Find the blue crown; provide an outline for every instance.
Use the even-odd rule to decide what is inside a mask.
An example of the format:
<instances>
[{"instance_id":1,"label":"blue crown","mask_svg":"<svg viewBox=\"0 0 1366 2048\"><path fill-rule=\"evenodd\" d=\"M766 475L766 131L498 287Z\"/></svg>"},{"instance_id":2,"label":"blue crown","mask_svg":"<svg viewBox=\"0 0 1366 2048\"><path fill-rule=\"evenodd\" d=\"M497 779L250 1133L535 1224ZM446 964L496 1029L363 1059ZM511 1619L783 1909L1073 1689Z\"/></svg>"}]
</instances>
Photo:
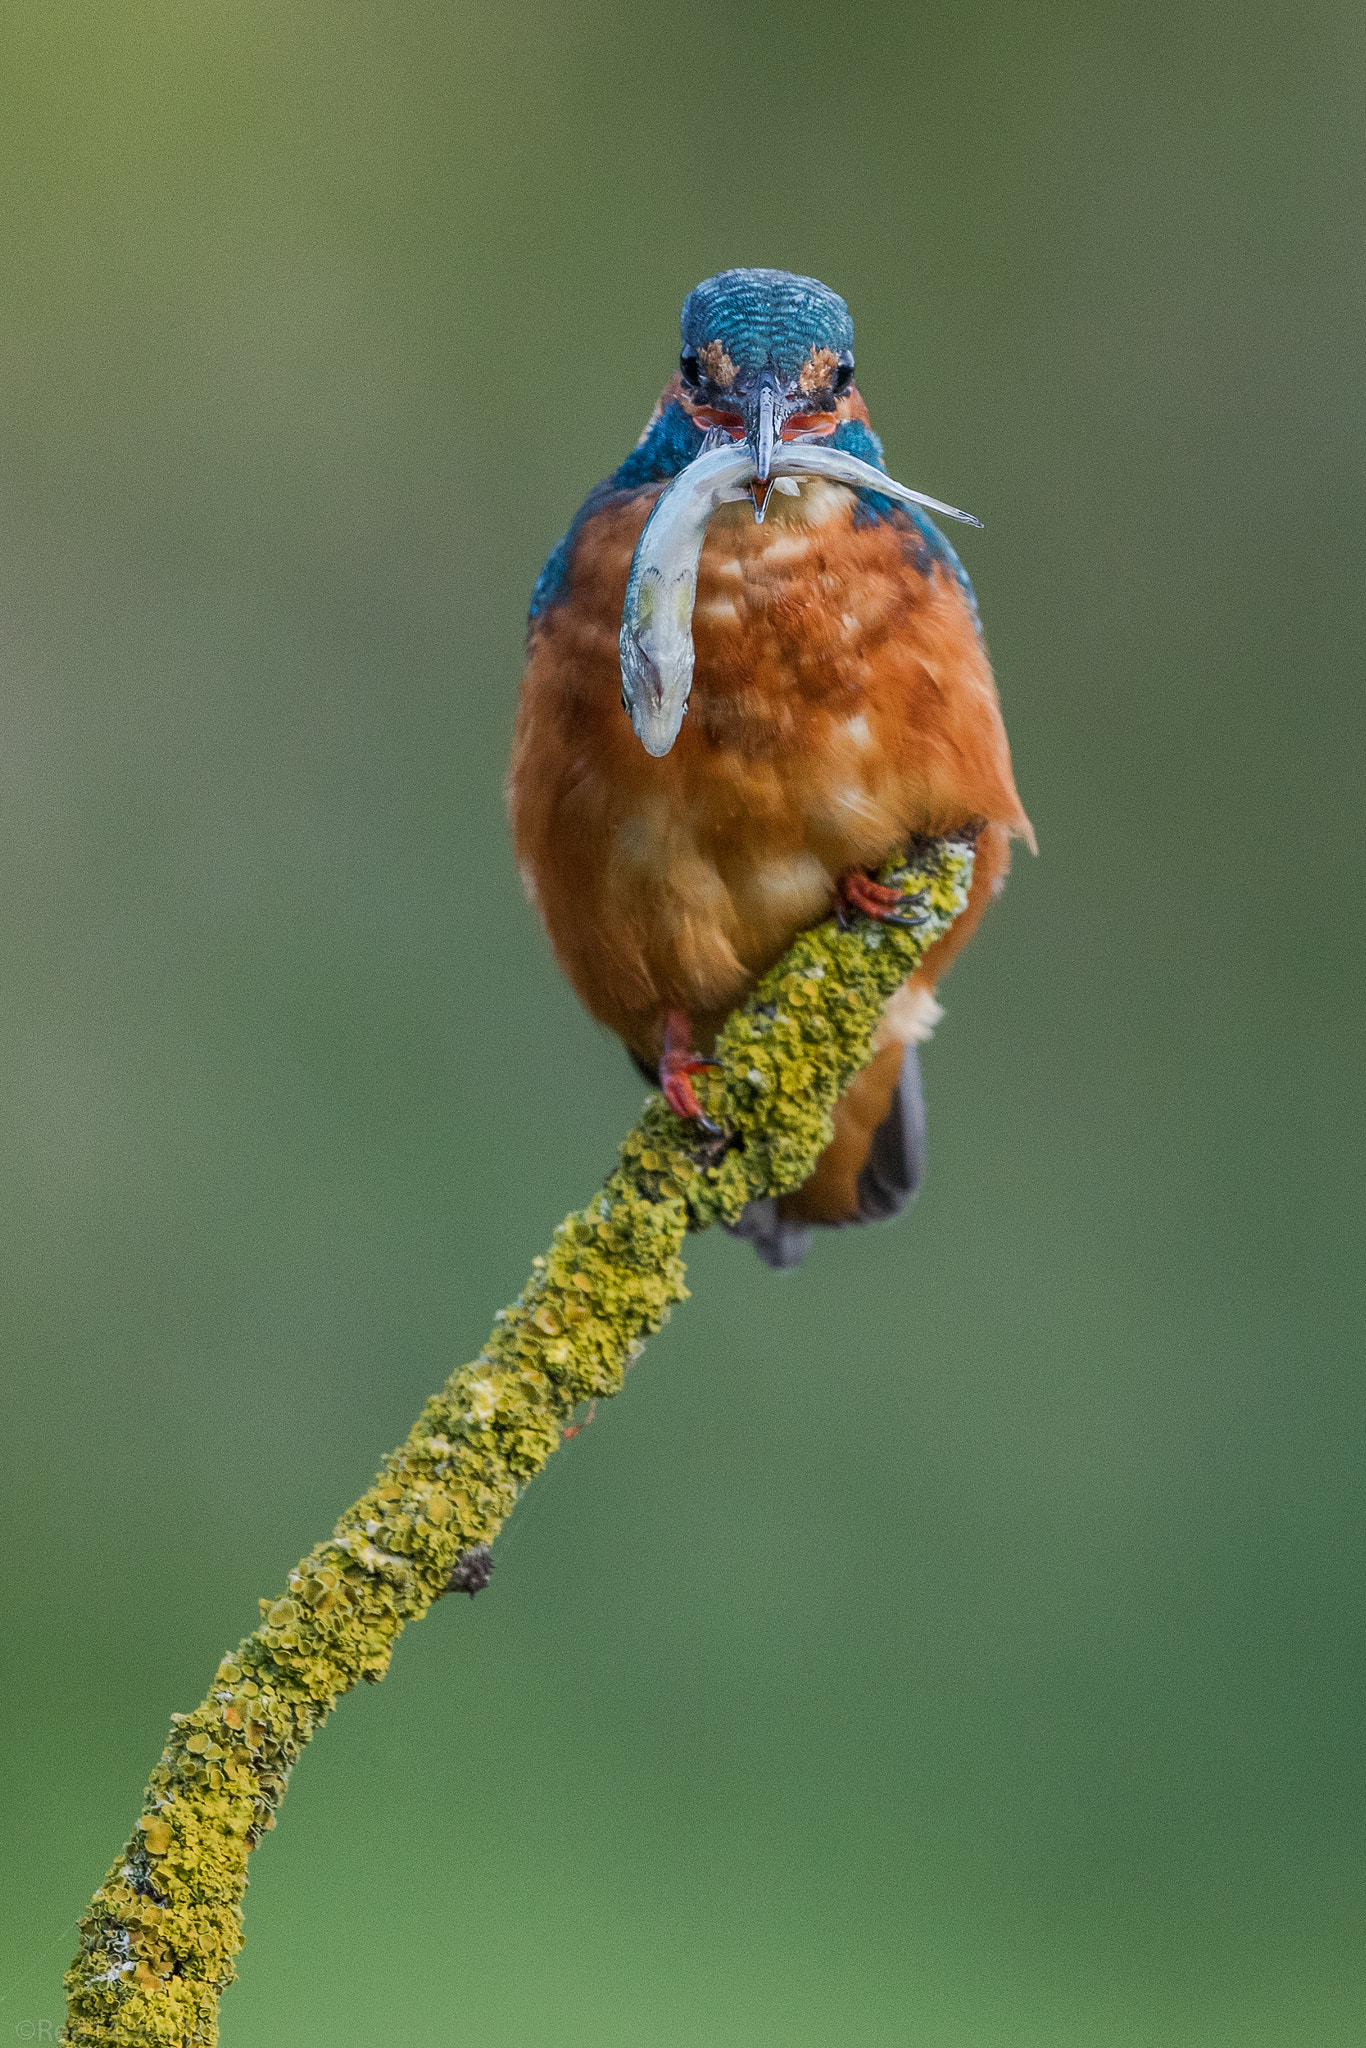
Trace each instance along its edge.
<instances>
[{"instance_id":1,"label":"blue crown","mask_svg":"<svg viewBox=\"0 0 1366 2048\"><path fill-rule=\"evenodd\" d=\"M681 318L683 348L697 351L718 340L737 370L756 372L771 362L786 379L795 379L813 350L827 347L837 356L853 347L853 324L845 300L816 280L773 269L743 268L726 271L699 284L684 301Z\"/></svg>"}]
</instances>

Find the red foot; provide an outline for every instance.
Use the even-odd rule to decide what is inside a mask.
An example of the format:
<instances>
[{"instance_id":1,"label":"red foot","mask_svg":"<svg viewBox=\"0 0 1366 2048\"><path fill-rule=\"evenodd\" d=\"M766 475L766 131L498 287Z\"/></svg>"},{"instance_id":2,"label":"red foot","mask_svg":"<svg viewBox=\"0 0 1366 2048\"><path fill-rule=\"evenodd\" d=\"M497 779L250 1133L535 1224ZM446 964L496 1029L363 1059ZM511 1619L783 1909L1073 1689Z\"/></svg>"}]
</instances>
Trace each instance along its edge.
<instances>
[{"instance_id":1,"label":"red foot","mask_svg":"<svg viewBox=\"0 0 1366 2048\"><path fill-rule=\"evenodd\" d=\"M861 871L853 870L841 879L836 892L836 915L842 927L847 925L850 913L856 910L879 922L913 927L919 920L901 914L899 909L904 897L894 888L877 882Z\"/></svg>"},{"instance_id":2,"label":"red foot","mask_svg":"<svg viewBox=\"0 0 1366 2048\"><path fill-rule=\"evenodd\" d=\"M689 1078L692 1074L720 1064L716 1060L696 1054L691 1049L691 1025L686 1013L676 1010L669 1013L666 1021L664 1053L660 1065L661 1088L666 1101L675 1114L686 1120L709 1124Z\"/></svg>"}]
</instances>

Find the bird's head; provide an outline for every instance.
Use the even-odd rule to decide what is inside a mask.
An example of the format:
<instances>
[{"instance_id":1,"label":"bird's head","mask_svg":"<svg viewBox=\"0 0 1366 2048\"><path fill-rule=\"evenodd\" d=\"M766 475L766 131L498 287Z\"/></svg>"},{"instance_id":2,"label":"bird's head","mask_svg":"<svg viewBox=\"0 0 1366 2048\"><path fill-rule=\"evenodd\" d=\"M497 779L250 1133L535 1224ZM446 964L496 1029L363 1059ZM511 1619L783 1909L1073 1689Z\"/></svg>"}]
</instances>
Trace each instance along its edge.
<instances>
[{"instance_id":1,"label":"bird's head","mask_svg":"<svg viewBox=\"0 0 1366 2048\"><path fill-rule=\"evenodd\" d=\"M801 491L797 480L817 478L977 525L975 518L888 477L854 382L853 325L844 300L814 279L768 269L735 269L697 285L683 303L680 371L667 385L641 445L669 420L676 402L709 437L700 448L690 447L650 511L635 547L623 602L620 647L623 704L646 751L657 758L668 753L678 736L691 689L695 658L692 623L700 561L709 519L720 506L752 496L757 521L763 519L770 488ZM830 438L847 421L864 428L876 466Z\"/></svg>"},{"instance_id":2,"label":"bird's head","mask_svg":"<svg viewBox=\"0 0 1366 2048\"><path fill-rule=\"evenodd\" d=\"M760 485L768 483L774 447L781 441L820 439L834 432L839 422L839 403L854 375L853 324L845 300L816 280L776 270L747 268L728 270L696 286L682 305L680 372L683 403L701 428L720 430L750 445Z\"/></svg>"}]
</instances>

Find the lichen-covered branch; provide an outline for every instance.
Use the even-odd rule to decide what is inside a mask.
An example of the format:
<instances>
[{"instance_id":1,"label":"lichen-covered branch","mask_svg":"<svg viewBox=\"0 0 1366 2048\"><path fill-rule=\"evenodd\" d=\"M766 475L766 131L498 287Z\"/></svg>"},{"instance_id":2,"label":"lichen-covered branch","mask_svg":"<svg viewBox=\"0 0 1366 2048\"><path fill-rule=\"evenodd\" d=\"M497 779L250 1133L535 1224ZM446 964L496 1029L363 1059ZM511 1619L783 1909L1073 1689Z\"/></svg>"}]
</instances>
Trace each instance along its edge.
<instances>
[{"instance_id":1,"label":"lichen-covered branch","mask_svg":"<svg viewBox=\"0 0 1366 2048\"><path fill-rule=\"evenodd\" d=\"M458 1563L495 1536L521 1492L561 1442L562 1427L582 1400L617 1393L628 1365L686 1292L681 1251L686 1232L736 1218L747 1200L801 1185L830 1136L832 1102L867 1058L884 1003L966 903L973 843L966 837L926 842L881 874L900 889L912 926L828 923L802 936L724 1028L717 1049L720 1068L697 1081L707 1111L734 1138L719 1161L698 1163L697 1134L654 1096L622 1147L620 1164L587 1208L565 1219L516 1304L500 1312L480 1356L451 1375L372 1486L290 1576L279 1598L261 1600L261 1624L220 1664L206 1699L191 1713L176 1715L132 1837L95 1894L67 1981L69 2042L186 2048L216 2041L218 1997L234 1974L248 1853L273 1821L295 1760L340 1697L360 1679L382 1679L400 1631L449 1589Z\"/></svg>"}]
</instances>

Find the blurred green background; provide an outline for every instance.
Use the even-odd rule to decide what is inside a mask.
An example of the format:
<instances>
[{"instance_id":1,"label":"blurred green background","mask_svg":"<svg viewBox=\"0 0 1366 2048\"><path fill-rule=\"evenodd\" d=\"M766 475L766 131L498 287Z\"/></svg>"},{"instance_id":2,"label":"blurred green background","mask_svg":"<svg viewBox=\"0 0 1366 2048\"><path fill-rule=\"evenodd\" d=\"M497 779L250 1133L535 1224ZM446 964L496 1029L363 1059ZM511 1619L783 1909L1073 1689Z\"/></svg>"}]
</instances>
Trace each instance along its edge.
<instances>
[{"instance_id":1,"label":"blurred green background","mask_svg":"<svg viewBox=\"0 0 1366 2048\"><path fill-rule=\"evenodd\" d=\"M721 1236L694 1245L692 1301L516 1512L486 1597L443 1604L301 1762L278 1829L254 1859L240 1980L223 2004L226 2045L451 2042L490 2048L1329 2048L1366 2039L1362 1554L1362 520L1366 17L1361 6L672 7L49 0L6 8L0 33L0 1307L5 1409L0 2043L55 2023L77 1916L131 1822L167 1724L491 1321L560 1216L596 1186L642 1090L560 981L513 873L500 793L530 584L582 495L628 449L675 357L678 302L697 278L737 261L816 272L852 303L863 386L897 474L986 518L967 543L1039 842L946 991L949 1015L927 1057L933 1173L909 1223L827 1241L784 1282Z\"/></svg>"}]
</instances>

